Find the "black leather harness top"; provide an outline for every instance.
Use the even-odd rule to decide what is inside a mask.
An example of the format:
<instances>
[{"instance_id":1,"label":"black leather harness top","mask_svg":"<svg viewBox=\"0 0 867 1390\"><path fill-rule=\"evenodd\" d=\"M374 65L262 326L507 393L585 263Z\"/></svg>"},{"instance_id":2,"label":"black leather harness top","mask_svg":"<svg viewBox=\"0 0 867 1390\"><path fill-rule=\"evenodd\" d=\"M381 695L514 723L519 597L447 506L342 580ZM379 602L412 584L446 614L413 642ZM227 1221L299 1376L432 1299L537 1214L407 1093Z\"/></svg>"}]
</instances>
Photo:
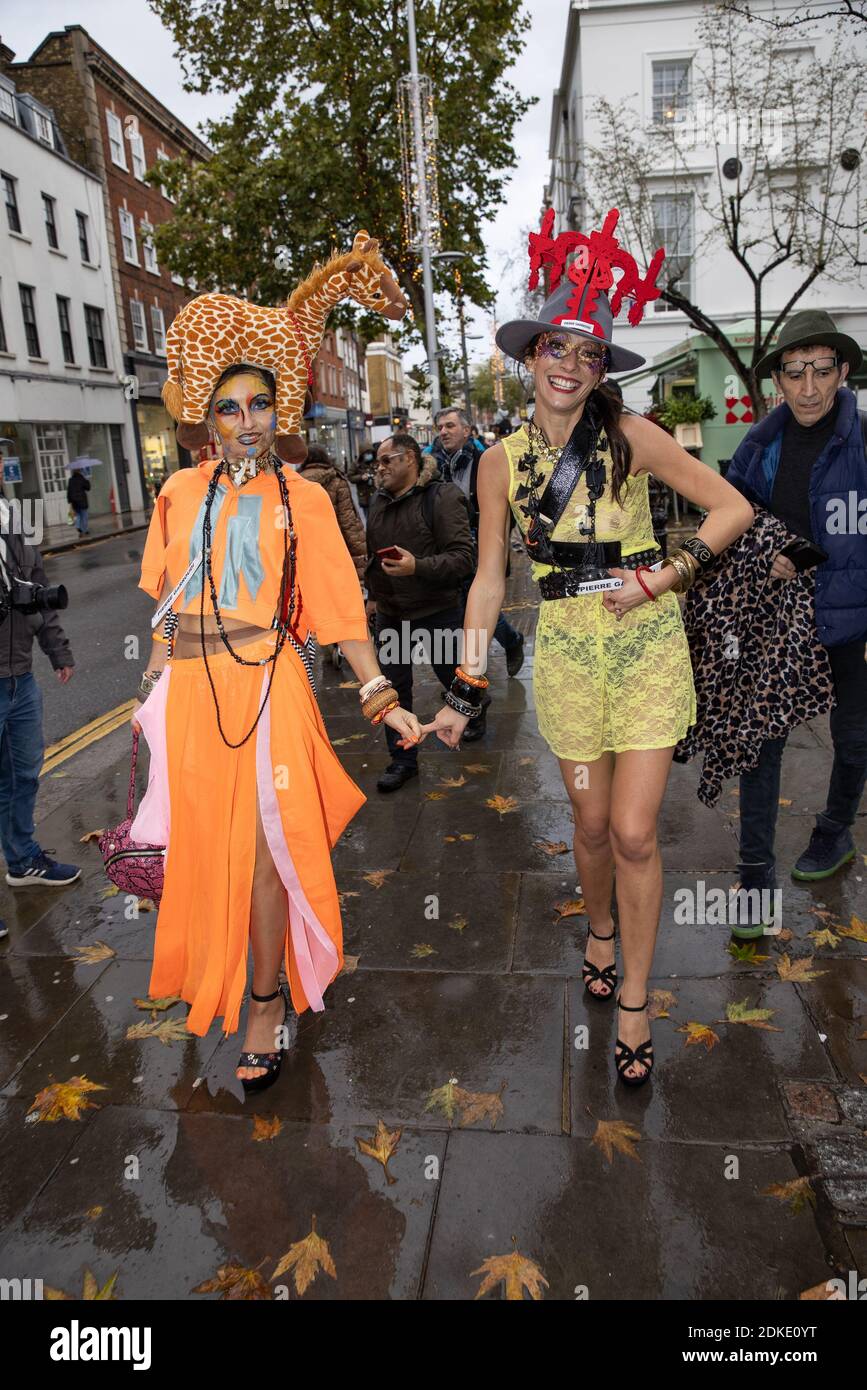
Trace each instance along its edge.
<instances>
[{"instance_id":1,"label":"black leather harness top","mask_svg":"<svg viewBox=\"0 0 867 1390\"><path fill-rule=\"evenodd\" d=\"M529 505L521 509L531 519L524 539L525 549L533 561L565 570L579 569L587 571L587 578L598 578L608 565L620 565L622 544L618 541L598 542L595 537L595 504L603 496L605 487L605 462L597 456L597 447L606 447L595 414L588 406L558 458L541 497L537 500L533 488L520 483L516 493L516 502L529 497ZM551 536L564 512L580 480L583 475L587 475L589 524L580 528L589 535L588 541L571 543L551 541ZM535 454L531 446L532 462L526 455L518 464L519 471L531 473L531 482L535 481Z\"/></svg>"}]
</instances>

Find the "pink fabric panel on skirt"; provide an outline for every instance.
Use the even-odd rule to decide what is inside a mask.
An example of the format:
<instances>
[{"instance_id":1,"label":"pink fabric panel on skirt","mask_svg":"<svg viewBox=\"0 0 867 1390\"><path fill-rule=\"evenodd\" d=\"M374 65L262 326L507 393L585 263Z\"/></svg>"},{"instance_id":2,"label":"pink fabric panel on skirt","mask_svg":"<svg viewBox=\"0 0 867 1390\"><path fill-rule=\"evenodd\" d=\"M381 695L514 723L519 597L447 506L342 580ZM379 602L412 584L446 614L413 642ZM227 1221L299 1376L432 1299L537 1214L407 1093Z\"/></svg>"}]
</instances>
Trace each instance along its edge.
<instances>
[{"instance_id":1,"label":"pink fabric panel on skirt","mask_svg":"<svg viewBox=\"0 0 867 1390\"><path fill-rule=\"evenodd\" d=\"M131 838L139 844L167 846L169 842L170 820L170 807L166 731L166 709L172 666L168 663L161 677L143 705L137 717L148 745L150 756L148 785L130 829Z\"/></svg>"},{"instance_id":2,"label":"pink fabric panel on skirt","mask_svg":"<svg viewBox=\"0 0 867 1390\"><path fill-rule=\"evenodd\" d=\"M323 992L334 977L338 964L338 954L333 942L306 897L285 838L274 781L270 752L271 736L270 702L266 702L256 733L257 782L261 820L272 857L288 895L291 945L302 986L311 1008L315 1011L324 1011ZM263 674L263 699L268 677Z\"/></svg>"}]
</instances>

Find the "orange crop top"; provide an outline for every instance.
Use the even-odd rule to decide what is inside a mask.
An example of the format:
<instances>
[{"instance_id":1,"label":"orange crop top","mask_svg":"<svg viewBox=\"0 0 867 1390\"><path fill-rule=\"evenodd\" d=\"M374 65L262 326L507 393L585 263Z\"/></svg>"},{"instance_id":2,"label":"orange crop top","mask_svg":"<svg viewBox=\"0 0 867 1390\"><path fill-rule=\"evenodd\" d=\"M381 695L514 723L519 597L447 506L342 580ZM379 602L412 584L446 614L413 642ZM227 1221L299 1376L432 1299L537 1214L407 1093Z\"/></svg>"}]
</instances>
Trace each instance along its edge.
<instances>
[{"instance_id":1,"label":"orange crop top","mask_svg":"<svg viewBox=\"0 0 867 1390\"><path fill-rule=\"evenodd\" d=\"M221 477L211 508L211 563L221 614L267 629L272 625L278 603L286 533L277 479L268 470L239 487ZM321 486L283 466L296 535L296 589L292 631L302 643L311 630L324 645L344 640L367 640L370 635L360 583L328 495ZM145 542L139 586L156 600L173 590L201 549L204 502L216 463L212 460L171 474L159 493ZM209 587L202 564L171 604L175 612L199 615L204 582L204 614L214 614Z\"/></svg>"}]
</instances>

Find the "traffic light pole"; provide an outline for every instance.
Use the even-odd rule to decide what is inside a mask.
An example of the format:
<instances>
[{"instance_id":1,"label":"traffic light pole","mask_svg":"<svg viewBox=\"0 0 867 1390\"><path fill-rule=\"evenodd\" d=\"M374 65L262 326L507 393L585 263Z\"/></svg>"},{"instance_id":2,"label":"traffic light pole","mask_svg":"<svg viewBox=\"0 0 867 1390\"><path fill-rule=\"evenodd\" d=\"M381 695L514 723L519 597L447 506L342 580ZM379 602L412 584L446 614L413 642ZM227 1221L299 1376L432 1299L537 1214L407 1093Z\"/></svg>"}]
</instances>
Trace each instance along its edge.
<instances>
[{"instance_id":1,"label":"traffic light pole","mask_svg":"<svg viewBox=\"0 0 867 1390\"><path fill-rule=\"evenodd\" d=\"M412 80L412 102L413 140L418 190L424 299L425 303L425 330L432 417L436 417L441 405L439 370L431 257L430 234L422 119L418 80L418 67L414 0L407 0L407 17L409 40L410 73Z\"/></svg>"}]
</instances>

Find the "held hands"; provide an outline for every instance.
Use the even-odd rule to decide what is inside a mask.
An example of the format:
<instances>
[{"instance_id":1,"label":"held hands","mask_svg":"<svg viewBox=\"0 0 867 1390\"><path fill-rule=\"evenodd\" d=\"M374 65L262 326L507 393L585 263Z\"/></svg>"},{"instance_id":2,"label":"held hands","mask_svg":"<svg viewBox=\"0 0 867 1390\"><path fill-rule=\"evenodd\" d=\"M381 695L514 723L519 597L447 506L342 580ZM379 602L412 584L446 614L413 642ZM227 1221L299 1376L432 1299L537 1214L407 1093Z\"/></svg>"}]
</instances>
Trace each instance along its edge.
<instances>
[{"instance_id":1,"label":"held hands","mask_svg":"<svg viewBox=\"0 0 867 1390\"><path fill-rule=\"evenodd\" d=\"M422 726L422 731L424 735L430 732L435 732L440 740L453 750L458 748L462 736L469 722L469 718L460 714L448 705L444 704L439 710L431 723Z\"/></svg>"},{"instance_id":2,"label":"held hands","mask_svg":"<svg viewBox=\"0 0 867 1390\"><path fill-rule=\"evenodd\" d=\"M400 747L407 748L415 746L423 741L426 731L413 713L398 707L388 712L381 722L387 724L399 734L398 743Z\"/></svg>"},{"instance_id":3,"label":"held hands","mask_svg":"<svg viewBox=\"0 0 867 1390\"><path fill-rule=\"evenodd\" d=\"M790 580L796 577L798 572L790 559L780 552L774 558L770 571L770 577L775 579Z\"/></svg>"},{"instance_id":4,"label":"held hands","mask_svg":"<svg viewBox=\"0 0 867 1390\"><path fill-rule=\"evenodd\" d=\"M139 700L135 704L131 714L131 723L133 731L139 735L141 732L141 726L137 719L137 715L141 708L143 702Z\"/></svg>"},{"instance_id":5,"label":"held hands","mask_svg":"<svg viewBox=\"0 0 867 1390\"><path fill-rule=\"evenodd\" d=\"M380 557L381 565L387 576L394 577L410 576L415 573L416 565L416 558L412 553L400 546L393 547L400 551L401 558L396 560L385 557Z\"/></svg>"}]
</instances>

